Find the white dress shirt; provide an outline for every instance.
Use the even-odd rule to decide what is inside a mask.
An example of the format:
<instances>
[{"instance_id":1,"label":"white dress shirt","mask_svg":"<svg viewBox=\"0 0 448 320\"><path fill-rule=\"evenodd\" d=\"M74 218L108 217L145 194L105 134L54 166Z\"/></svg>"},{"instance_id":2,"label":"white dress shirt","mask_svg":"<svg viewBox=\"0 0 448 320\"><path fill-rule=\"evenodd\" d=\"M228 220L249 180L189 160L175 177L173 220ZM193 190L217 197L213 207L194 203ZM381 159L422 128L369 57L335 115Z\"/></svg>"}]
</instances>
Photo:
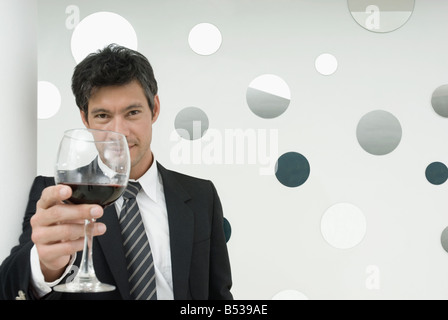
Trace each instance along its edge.
<instances>
[{"instance_id":1,"label":"white dress shirt","mask_svg":"<svg viewBox=\"0 0 448 320\"><path fill-rule=\"evenodd\" d=\"M152 252L154 263L158 300L174 300L173 289L171 259L168 218L162 179L157 168L156 160L154 159L153 163L149 170L138 180L142 187L136 198L141 214ZM51 288L60 282L70 270L75 260L76 254L71 260L69 264L61 278L51 283L45 282L40 266L39 258L36 247L33 246L30 257L31 265L32 278L31 282L39 296L41 297L51 292ZM123 203L123 199L121 196L115 203L116 210L119 216Z\"/></svg>"}]
</instances>

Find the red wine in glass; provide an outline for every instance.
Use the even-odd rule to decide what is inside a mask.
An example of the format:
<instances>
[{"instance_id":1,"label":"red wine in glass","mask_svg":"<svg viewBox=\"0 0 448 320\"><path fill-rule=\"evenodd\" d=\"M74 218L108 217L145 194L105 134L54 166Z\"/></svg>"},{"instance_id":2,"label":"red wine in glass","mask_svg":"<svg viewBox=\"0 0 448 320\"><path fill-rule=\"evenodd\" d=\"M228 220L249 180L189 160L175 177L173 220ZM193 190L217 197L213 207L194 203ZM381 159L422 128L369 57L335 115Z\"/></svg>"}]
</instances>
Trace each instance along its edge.
<instances>
[{"instance_id":1,"label":"red wine in glass","mask_svg":"<svg viewBox=\"0 0 448 320\"><path fill-rule=\"evenodd\" d=\"M117 200L121 195L126 187L122 185L106 184L94 184L60 183L69 186L72 190L72 195L67 201L73 204L97 204L103 207L103 208Z\"/></svg>"}]
</instances>

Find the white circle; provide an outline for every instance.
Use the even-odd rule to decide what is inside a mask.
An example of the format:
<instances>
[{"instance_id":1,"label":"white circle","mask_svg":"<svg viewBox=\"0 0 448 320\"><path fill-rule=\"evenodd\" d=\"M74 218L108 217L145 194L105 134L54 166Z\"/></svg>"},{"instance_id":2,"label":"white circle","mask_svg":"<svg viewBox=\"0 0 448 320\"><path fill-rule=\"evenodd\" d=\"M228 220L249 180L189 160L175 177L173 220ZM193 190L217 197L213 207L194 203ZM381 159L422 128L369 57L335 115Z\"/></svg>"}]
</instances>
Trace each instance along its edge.
<instances>
[{"instance_id":1,"label":"white circle","mask_svg":"<svg viewBox=\"0 0 448 320\"><path fill-rule=\"evenodd\" d=\"M272 300L309 300L307 296L304 294L298 291L294 290L285 290L278 293L272 297Z\"/></svg>"},{"instance_id":2,"label":"white circle","mask_svg":"<svg viewBox=\"0 0 448 320\"><path fill-rule=\"evenodd\" d=\"M272 74L265 74L256 78L250 83L246 93L247 104L253 113L262 118L271 119L279 116L285 112L289 106L291 97L291 93L288 84L281 78Z\"/></svg>"},{"instance_id":3,"label":"white circle","mask_svg":"<svg viewBox=\"0 0 448 320\"><path fill-rule=\"evenodd\" d=\"M218 28L214 25L209 23L200 23L193 27L190 31L188 41L190 46L193 51L200 55L210 55L216 52L220 47L222 43L222 37L221 33Z\"/></svg>"},{"instance_id":4,"label":"white circle","mask_svg":"<svg viewBox=\"0 0 448 320\"><path fill-rule=\"evenodd\" d=\"M249 85L249 87L254 89L286 99L291 100L291 92L289 87L287 83L283 79L278 76L271 74L264 74L254 79Z\"/></svg>"},{"instance_id":5,"label":"white circle","mask_svg":"<svg viewBox=\"0 0 448 320\"><path fill-rule=\"evenodd\" d=\"M366 233L366 220L362 211L357 207L348 203L339 203L329 208L322 217L321 222L321 231L324 238L330 245L336 248L343 249L351 248L359 244L363 239Z\"/></svg>"},{"instance_id":6,"label":"white circle","mask_svg":"<svg viewBox=\"0 0 448 320\"><path fill-rule=\"evenodd\" d=\"M126 19L119 15L111 12L98 12L90 15L83 19L76 27L73 32L71 40L71 48L73 57L77 63L81 62L85 57L91 53L103 48L110 44L114 43L126 47L130 49L137 50L137 36L133 27Z\"/></svg>"},{"instance_id":7,"label":"white circle","mask_svg":"<svg viewBox=\"0 0 448 320\"><path fill-rule=\"evenodd\" d=\"M61 104L61 95L57 87L53 84L49 82L45 81L38 81L38 119L47 119L52 117L59 111Z\"/></svg>"},{"instance_id":8,"label":"white circle","mask_svg":"<svg viewBox=\"0 0 448 320\"><path fill-rule=\"evenodd\" d=\"M330 75L336 72L336 71L338 67L338 62L335 56L331 55L332 54L325 53L316 58L315 63L316 70L321 74L324 75Z\"/></svg>"}]
</instances>

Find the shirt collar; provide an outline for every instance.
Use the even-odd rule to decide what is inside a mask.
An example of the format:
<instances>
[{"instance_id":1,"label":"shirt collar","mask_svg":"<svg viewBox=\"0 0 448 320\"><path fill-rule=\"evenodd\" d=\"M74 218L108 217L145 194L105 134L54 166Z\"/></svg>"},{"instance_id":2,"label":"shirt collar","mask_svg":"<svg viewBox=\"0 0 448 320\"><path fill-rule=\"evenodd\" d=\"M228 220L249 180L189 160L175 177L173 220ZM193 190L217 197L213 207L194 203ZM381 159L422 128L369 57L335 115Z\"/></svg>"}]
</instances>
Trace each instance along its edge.
<instances>
[{"instance_id":1,"label":"shirt collar","mask_svg":"<svg viewBox=\"0 0 448 320\"><path fill-rule=\"evenodd\" d=\"M153 155L153 162L150 168L148 169L144 175L137 180L132 180L132 179L129 181L135 181L139 182L142 187L143 190L148 197L152 200L157 203L157 193L159 180L158 179L158 171L156 158Z\"/></svg>"}]
</instances>

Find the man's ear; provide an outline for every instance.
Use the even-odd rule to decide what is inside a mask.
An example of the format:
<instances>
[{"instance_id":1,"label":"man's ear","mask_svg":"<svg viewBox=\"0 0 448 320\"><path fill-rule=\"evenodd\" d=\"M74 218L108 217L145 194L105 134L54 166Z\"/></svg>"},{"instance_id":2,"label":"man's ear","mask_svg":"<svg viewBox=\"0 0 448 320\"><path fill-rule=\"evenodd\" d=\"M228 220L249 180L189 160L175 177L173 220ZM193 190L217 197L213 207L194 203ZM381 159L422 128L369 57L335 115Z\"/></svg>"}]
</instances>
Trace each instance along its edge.
<instances>
[{"instance_id":1,"label":"man's ear","mask_svg":"<svg viewBox=\"0 0 448 320\"><path fill-rule=\"evenodd\" d=\"M152 123L155 123L160 113L160 102L159 97L157 94L154 98L154 106L152 119Z\"/></svg>"},{"instance_id":2,"label":"man's ear","mask_svg":"<svg viewBox=\"0 0 448 320\"><path fill-rule=\"evenodd\" d=\"M88 121L87 116L84 111L81 110L80 113L82 121L86 128L89 128L89 124Z\"/></svg>"}]
</instances>

